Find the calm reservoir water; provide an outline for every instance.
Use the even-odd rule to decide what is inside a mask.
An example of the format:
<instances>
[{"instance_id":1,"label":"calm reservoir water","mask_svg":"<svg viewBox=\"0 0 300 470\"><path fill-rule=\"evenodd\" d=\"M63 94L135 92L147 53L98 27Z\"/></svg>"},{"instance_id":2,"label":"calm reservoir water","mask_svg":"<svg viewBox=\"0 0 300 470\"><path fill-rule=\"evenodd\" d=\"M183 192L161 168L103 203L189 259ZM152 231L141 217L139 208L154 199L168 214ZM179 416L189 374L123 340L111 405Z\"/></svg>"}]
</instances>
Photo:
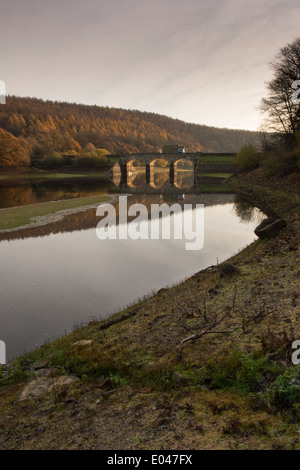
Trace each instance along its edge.
<instances>
[{"instance_id":1,"label":"calm reservoir water","mask_svg":"<svg viewBox=\"0 0 300 470\"><path fill-rule=\"evenodd\" d=\"M96 235L97 216L95 208L45 228L27 230L0 238L0 339L6 342L8 359L15 356L73 328L75 323L86 322L93 318L101 318L144 295L181 280L208 266L224 260L254 240L254 229L264 215L260 211L239 200L233 194L201 194L187 195L184 202L194 204L204 204L204 247L197 251L186 251L185 246L186 240L99 240ZM128 198L129 202L142 202L149 207L152 202L170 204L178 201L178 196L155 196L140 194ZM99 185L89 190L94 194L108 191L107 187ZM77 187L77 192L89 193L87 181L84 190ZM16 189L22 202L22 190L19 185ZM61 192L61 183L56 190ZM2 197L2 208L5 203Z\"/></svg>"}]
</instances>

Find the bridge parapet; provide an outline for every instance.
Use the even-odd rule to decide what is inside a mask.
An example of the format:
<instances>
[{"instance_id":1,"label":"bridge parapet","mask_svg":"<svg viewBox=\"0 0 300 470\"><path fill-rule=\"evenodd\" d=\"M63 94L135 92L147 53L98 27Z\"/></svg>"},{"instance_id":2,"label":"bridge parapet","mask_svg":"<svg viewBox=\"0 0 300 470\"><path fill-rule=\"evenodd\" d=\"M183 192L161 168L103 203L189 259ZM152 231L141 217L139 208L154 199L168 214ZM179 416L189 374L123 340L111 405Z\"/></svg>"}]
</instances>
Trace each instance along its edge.
<instances>
[{"instance_id":1,"label":"bridge parapet","mask_svg":"<svg viewBox=\"0 0 300 470\"><path fill-rule=\"evenodd\" d=\"M123 165L131 161L137 160L143 163L150 163L155 160L162 159L167 161L170 163L174 163L178 160L198 161L201 156L201 151L196 153L147 153L125 154L121 154L119 158L119 164Z\"/></svg>"}]
</instances>

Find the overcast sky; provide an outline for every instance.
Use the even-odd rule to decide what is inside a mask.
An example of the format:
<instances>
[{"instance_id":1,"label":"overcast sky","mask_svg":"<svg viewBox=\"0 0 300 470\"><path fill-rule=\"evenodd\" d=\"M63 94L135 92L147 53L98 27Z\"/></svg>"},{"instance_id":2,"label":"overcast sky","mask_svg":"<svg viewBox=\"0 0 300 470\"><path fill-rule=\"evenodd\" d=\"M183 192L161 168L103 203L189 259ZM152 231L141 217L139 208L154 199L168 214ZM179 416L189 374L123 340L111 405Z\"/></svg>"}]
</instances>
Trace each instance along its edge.
<instances>
[{"instance_id":1,"label":"overcast sky","mask_svg":"<svg viewBox=\"0 0 300 470\"><path fill-rule=\"evenodd\" d=\"M191 122L221 127L257 129L263 119L258 109L261 97L265 94L265 82L270 79L272 73L268 66L281 46L299 37L300 0L87 0L0 0L0 80L6 81L7 93L55 100L117 107L155 112Z\"/></svg>"}]
</instances>

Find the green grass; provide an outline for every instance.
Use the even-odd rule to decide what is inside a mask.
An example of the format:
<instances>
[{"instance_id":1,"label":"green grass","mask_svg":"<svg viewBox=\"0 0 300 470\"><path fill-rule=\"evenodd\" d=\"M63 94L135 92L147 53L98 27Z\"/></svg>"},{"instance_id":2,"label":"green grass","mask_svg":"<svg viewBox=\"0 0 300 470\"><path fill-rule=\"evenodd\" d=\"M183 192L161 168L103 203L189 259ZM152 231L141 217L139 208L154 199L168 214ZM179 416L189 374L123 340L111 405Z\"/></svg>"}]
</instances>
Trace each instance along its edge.
<instances>
[{"instance_id":1,"label":"green grass","mask_svg":"<svg viewBox=\"0 0 300 470\"><path fill-rule=\"evenodd\" d=\"M217 173L200 173L199 175L207 177L212 177L227 178L233 175L231 174L233 173L219 173L215 172Z\"/></svg>"},{"instance_id":2,"label":"green grass","mask_svg":"<svg viewBox=\"0 0 300 470\"><path fill-rule=\"evenodd\" d=\"M201 156L200 159L200 166L201 164L202 163L234 163L235 161L235 155L223 156L216 155L212 155L210 156Z\"/></svg>"},{"instance_id":3,"label":"green grass","mask_svg":"<svg viewBox=\"0 0 300 470\"><path fill-rule=\"evenodd\" d=\"M220 184L199 184L199 188L201 193L232 193L233 191L229 188L224 185Z\"/></svg>"},{"instance_id":4,"label":"green grass","mask_svg":"<svg viewBox=\"0 0 300 470\"><path fill-rule=\"evenodd\" d=\"M40 172L29 172L27 173L0 174L0 180L21 179L59 179L74 178L78 178L85 177L83 178L92 177L105 177L107 172L92 172L70 173L62 173Z\"/></svg>"},{"instance_id":5,"label":"green grass","mask_svg":"<svg viewBox=\"0 0 300 470\"><path fill-rule=\"evenodd\" d=\"M5 209L0 209L0 230L10 229L19 227L30 224L32 221L31 219L35 217L53 214L59 211L69 209L80 207L103 202L110 200L111 196L102 196L98 195L96 196L92 196L81 198L77 198L43 203L24 206Z\"/></svg>"}]
</instances>

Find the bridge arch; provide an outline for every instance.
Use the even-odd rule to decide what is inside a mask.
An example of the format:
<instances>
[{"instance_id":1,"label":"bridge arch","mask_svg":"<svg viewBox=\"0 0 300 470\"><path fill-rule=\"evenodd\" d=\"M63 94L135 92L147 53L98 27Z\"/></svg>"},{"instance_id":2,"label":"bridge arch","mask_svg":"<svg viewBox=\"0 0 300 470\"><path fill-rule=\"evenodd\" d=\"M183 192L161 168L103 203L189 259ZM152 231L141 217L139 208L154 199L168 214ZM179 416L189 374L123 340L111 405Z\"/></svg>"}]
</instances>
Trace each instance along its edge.
<instances>
[{"instance_id":1,"label":"bridge arch","mask_svg":"<svg viewBox=\"0 0 300 470\"><path fill-rule=\"evenodd\" d=\"M170 164L170 162L166 159L162 157L158 158L156 158L151 161L150 163L150 167L153 168L156 166L156 167L161 168L169 168ZM162 162L161 163L165 162L167 164L165 165L161 165L163 166L157 165L158 162Z\"/></svg>"},{"instance_id":2,"label":"bridge arch","mask_svg":"<svg viewBox=\"0 0 300 470\"><path fill-rule=\"evenodd\" d=\"M133 171L138 168L143 168L144 166L142 162L137 158L134 158L126 162L127 170L128 171ZM137 165L134 165L135 162L137 162Z\"/></svg>"},{"instance_id":3,"label":"bridge arch","mask_svg":"<svg viewBox=\"0 0 300 470\"><path fill-rule=\"evenodd\" d=\"M174 162L174 170L182 169L185 170L193 170L194 168L193 162L191 160L183 159L185 158L180 158ZM181 166L183 166L186 168L181 168Z\"/></svg>"},{"instance_id":4,"label":"bridge arch","mask_svg":"<svg viewBox=\"0 0 300 470\"><path fill-rule=\"evenodd\" d=\"M165 184L169 178L169 164L168 160L160 157L159 157L152 160L146 167L147 174L148 176L147 181L153 189L162 189Z\"/></svg>"}]
</instances>

